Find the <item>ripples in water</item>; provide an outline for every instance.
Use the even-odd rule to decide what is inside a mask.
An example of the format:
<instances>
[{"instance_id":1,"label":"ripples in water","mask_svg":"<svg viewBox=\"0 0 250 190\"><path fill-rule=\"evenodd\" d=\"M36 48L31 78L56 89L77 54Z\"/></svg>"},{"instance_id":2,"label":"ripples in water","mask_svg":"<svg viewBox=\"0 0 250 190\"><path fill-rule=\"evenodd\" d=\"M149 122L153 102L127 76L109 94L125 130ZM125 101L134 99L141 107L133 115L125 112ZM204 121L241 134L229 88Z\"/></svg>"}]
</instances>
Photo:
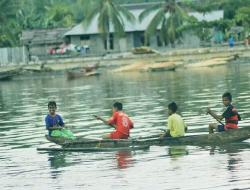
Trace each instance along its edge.
<instances>
[{"instance_id":1,"label":"ripples in water","mask_svg":"<svg viewBox=\"0 0 250 190\"><path fill-rule=\"evenodd\" d=\"M233 103L243 118L239 126L249 126L250 111L249 106L249 76L250 69L248 65L243 66L217 67L208 69L180 70L173 72L151 73L137 73L111 74L68 81L66 77L41 79L36 79L13 81L0 84L0 171L1 189L43 189L47 187L51 189L95 189L99 188L106 189L151 189L155 188L164 189L232 189L249 188L249 161L248 157L250 151L249 142L213 147L183 146L159 147L153 146L147 151L99 153L64 152L36 152L37 147L50 147L54 145L46 141L44 134L46 133L44 119L47 113L47 102L54 99L58 105L57 113L61 115L66 123L76 136L81 136L98 139L105 133L113 132L113 129L94 119L93 114L98 114L107 119L112 115L112 106L115 101L121 101L124 105L124 109L135 125L135 129L131 130L131 136L137 137L139 136L160 135L167 125L167 105L174 100L179 106L178 113L182 115L189 128L187 135L207 133L208 124L216 122L211 116L205 114L206 107L210 107L218 114L223 112L223 107L220 96L227 90L233 93Z\"/></svg>"}]
</instances>

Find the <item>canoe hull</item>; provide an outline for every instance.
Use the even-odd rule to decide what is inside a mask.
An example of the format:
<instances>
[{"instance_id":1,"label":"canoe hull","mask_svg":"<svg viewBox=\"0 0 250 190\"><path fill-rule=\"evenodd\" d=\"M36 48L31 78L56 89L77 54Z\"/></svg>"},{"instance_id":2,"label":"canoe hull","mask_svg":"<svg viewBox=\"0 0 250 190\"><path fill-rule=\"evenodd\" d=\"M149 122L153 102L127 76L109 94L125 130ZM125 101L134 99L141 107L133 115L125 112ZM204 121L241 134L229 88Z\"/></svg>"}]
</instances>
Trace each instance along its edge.
<instances>
[{"instance_id":1,"label":"canoe hull","mask_svg":"<svg viewBox=\"0 0 250 190\"><path fill-rule=\"evenodd\" d=\"M250 138L250 127L245 127L240 129L222 132L213 134L197 135L181 137L173 138L151 138L140 140L126 140L122 139L118 140L114 140L110 139L106 140L92 140L79 138L75 139L67 139L59 137L52 137L45 135L47 140L62 146L64 148L93 148L97 147L106 148L113 148L126 147L134 145L155 145L159 146L170 145L218 145L238 141L242 141Z\"/></svg>"},{"instance_id":2,"label":"canoe hull","mask_svg":"<svg viewBox=\"0 0 250 190\"><path fill-rule=\"evenodd\" d=\"M91 76L97 76L101 74L97 72L86 72L88 73L84 72L72 72L68 71L67 73L66 71L67 77L68 79L72 79Z\"/></svg>"},{"instance_id":3,"label":"canoe hull","mask_svg":"<svg viewBox=\"0 0 250 190\"><path fill-rule=\"evenodd\" d=\"M148 68L149 72L153 72L168 71L174 71L179 67L176 65L174 66L160 67L155 67L157 68L151 67Z\"/></svg>"},{"instance_id":4,"label":"canoe hull","mask_svg":"<svg viewBox=\"0 0 250 190\"><path fill-rule=\"evenodd\" d=\"M38 151L73 151L90 152L103 152L120 151L130 151L141 150L145 150L149 149L150 146L148 145L144 146L133 146L116 148L98 148L100 147L92 148L37 148Z\"/></svg>"}]
</instances>

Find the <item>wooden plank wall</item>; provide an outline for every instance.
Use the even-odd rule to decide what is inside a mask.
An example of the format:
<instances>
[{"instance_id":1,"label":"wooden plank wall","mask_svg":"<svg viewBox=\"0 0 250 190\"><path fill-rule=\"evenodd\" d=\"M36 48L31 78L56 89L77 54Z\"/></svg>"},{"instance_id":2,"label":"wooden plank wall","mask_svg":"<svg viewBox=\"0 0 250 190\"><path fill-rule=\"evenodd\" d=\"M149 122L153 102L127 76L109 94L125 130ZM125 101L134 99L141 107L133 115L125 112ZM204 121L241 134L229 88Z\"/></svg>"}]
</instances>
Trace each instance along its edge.
<instances>
[{"instance_id":1,"label":"wooden plank wall","mask_svg":"<svg viewBox=\"0 0 250 190\"><path fill-rule=\"evenodd\" d=\"M2 66L15 65L19 65L21 63L27 63L29 60L29 56L27 48L23 46L23 47L5 48L0 48L0 65Z\"/></svg>"}]
</instances>

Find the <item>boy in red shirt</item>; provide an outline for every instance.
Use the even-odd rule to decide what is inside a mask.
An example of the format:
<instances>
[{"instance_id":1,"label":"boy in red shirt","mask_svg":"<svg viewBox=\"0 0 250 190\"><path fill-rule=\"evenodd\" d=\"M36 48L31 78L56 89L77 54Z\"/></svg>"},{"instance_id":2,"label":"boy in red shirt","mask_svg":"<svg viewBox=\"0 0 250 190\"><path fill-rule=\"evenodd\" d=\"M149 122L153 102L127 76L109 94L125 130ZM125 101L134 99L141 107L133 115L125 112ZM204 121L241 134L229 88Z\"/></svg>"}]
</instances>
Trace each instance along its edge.
<instances>
[{"instance_id":1,"label":"boy in red shirt","mask_svg":"<svg viewBox=\"0 0 250 190\"><path fill-rule=\"evenodd\" d=\"M222 115L218 115L216 114L208 108L207 107L206 112L210 114L211 116L217 120L221 120L225 118L225 125L218 125L215 123L209 124L209 134L215 133L214 132L214 130L217 130L219 132L224 131L228 131L231 129L238 129L238 121L242 119L241 118L234 106L231 104L232 100L232 95L228 92L227 92L222 95L222 101L226 109Z\"/></svg>"},{"instance_id":2,"label":"boy in red shirt","mask_svg":"<svg viewBox=\"0 0 250 190\"><path fill-rule=\"evenodd\" d=\"M115 124L116 126L116 131L109 134L106 134L101 138L106 139L126 139L128 138L130 133L130 129L134 127L134 125L129 118L126 113L122 112L122 103L118 102L115 102L113 106L113 113L112 117L108 120L106 120L102 118L99 116L94 116L98 119L101 120L105 123L112 126L113 125Z\"/></svg>"}]
</instances>

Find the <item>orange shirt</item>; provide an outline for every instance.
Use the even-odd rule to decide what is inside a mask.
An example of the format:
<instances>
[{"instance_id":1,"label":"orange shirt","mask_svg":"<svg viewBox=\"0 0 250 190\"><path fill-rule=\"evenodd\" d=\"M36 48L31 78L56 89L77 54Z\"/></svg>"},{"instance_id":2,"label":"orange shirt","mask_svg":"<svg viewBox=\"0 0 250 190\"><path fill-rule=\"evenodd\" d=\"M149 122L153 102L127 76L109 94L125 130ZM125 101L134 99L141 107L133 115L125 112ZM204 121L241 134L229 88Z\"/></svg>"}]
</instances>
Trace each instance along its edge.
<instances>
[{"instance_id":1,"label":"orange shirt","mask_svg":"<svg viewBox=\"0 0 250 190\"><path fill-rule=\"evenodd\" d=\"M134 127L134 125L129 118L124 112L120 111L116 111L109 120L109 124L112 125L116 124L116 129L117 131L122 133L126 135L130 135L129 134L130 129Z\"/></svg>"}]
</instances>

